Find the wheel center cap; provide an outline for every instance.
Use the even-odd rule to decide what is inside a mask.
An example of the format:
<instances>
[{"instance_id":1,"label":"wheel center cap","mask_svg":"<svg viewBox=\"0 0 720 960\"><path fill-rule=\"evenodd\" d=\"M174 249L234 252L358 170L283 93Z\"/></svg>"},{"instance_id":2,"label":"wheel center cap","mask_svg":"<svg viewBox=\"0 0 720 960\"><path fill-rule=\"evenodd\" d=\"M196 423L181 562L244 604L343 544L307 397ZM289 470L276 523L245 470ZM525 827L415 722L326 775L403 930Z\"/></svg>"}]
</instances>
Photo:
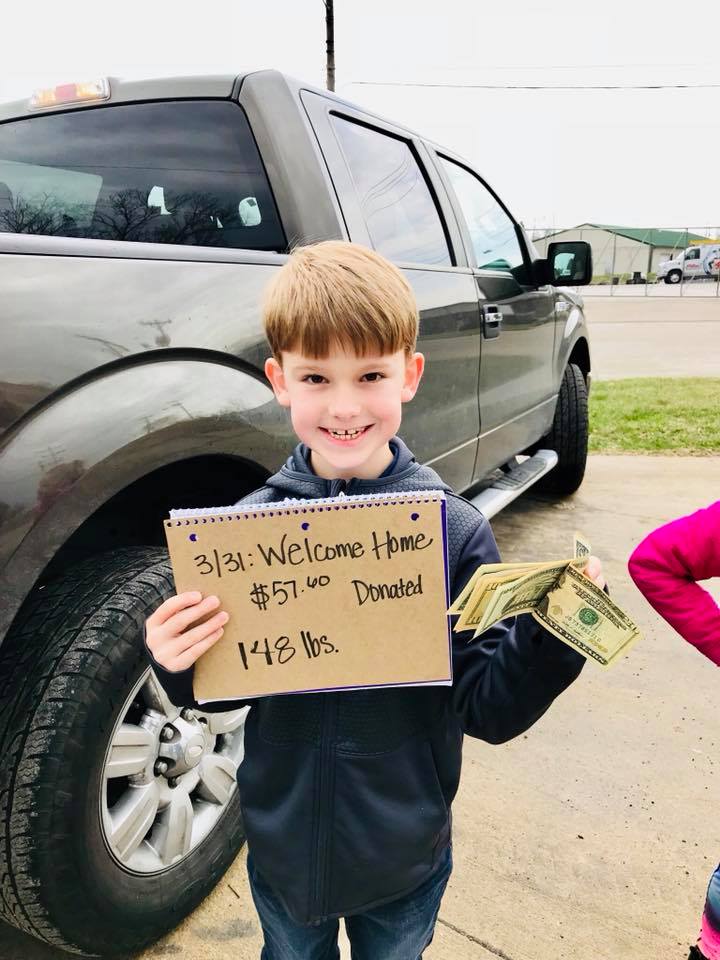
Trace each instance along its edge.
<instances>
[{"instance_id":1,"label":"wheel center cap","mask_svg":"<svg viewBox=\"0 0 720 960\"><path fill-rule=\"evenodd\" d=\"M205 747L205 741L203 735L198 735L191 738L186 744L184 752L185 762L188 768L192 768L198 764L203 755Z\"/></svg>"}]
</instances>

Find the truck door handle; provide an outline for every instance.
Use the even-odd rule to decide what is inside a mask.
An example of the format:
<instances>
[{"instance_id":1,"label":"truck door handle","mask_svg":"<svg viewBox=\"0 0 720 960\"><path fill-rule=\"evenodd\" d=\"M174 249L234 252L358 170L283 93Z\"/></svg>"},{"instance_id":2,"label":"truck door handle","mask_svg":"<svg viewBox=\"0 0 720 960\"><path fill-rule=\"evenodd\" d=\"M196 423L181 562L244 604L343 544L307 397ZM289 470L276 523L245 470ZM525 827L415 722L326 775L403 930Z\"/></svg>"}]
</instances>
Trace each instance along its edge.
<instances>
[{"instance_id":1,"label":"truck door handle","mask_svg":"<svg viewBox=\"0 0 720 960\"><path fill-rule=\"evenodd\" d=\"M498 306L494 304L484 304L482 307L483 335L485 339L491 339L499 337L501 330L503 316L502 312Z\"/></svg>"}]
</instances>

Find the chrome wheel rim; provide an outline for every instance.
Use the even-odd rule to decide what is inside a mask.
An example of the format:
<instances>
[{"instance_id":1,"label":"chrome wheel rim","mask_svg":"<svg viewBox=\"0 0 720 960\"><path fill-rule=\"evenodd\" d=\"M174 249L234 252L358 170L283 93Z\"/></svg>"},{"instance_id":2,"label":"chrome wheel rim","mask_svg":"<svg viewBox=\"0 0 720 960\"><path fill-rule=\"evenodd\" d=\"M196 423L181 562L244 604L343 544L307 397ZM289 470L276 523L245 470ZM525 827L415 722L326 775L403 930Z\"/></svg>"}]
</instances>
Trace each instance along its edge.
<instances>
[{"instance_id":1,"label":"chrome wheel rim","mask_svg":"<svg viewBox=\"0 0 720 960\"><path fill-rule=\"evenodd\" d=\"M138 681L123 706L111 735L103 766L100 811L104 839L111 856L127 871L137 874L159 873L170 868L192 853L214 829L230 803L236 789L236 771L243 758L243 733L248 707L226 713L207 713L175 707L169 700L152 670L148 668Z\"/></svg>"}]
</instances>

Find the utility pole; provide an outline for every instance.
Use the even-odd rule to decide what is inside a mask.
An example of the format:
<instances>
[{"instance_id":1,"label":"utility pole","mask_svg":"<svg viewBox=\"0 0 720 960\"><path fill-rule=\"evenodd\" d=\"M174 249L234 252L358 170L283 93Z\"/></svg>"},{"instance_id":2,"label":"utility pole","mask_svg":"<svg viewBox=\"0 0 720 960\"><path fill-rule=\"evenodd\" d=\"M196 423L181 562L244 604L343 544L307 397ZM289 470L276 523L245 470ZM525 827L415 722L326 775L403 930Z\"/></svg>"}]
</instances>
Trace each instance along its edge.
<instances>
[{"instance_id":1,"label":"utility pole","mask_svg":"<svg viewBox=\"0 0 720 960\"><path fill-rule=\"evenodd\" d=\"M334 92L335 88L335 63L334 40L334 15L333 4L334 0L324 0L326 12L326 63L327 89Z\"/></svg>"}]
</instances>

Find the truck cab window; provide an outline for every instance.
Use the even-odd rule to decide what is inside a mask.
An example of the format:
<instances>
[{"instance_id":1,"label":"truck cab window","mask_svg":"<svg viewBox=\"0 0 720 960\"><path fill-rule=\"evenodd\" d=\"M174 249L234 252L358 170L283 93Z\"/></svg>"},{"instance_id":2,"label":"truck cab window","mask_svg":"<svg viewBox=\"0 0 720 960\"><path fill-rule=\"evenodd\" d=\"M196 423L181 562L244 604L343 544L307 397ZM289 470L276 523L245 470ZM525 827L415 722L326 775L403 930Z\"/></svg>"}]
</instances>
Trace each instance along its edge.
<instances>
[{"instance_id":1,"label":"truck cab window","mask_svg":"<svg viewBox=\"0 0 720 960\"><path fill-rule=\"evenodd\" d=\"M443 157L439 157L449 179L466 223L473 249L476 268L512 272L524 269L524 259L522 250L516 234L514 223L487 188L476 176L460 165Z\"/></svg>"},{"instance_id":2,"label":"truck cab window","mask_svg":"<svg viewBox=\"0 0 720 960\"><path fill-rule=\"evenodd\" d=\"M332 122L348 167L352 176L373 247L380 253L394 261L428 264L451 265L448 243L438 209L415 156L407 142L338 116L332 116Z\"/></svg>"},{"instance_id":3,"label":"truck cab window","mask_svg":"<svg viewBox=\"0 0 720 960\"><path fill-rule=\"evenodd\" d=\"M0 231L101 239L283 251L287 247L270 188L246 116L238 105L224 101L200 100L140 103L70 111L66 113L32 117L0 125Z\"/></svg>"}]
</instances>

